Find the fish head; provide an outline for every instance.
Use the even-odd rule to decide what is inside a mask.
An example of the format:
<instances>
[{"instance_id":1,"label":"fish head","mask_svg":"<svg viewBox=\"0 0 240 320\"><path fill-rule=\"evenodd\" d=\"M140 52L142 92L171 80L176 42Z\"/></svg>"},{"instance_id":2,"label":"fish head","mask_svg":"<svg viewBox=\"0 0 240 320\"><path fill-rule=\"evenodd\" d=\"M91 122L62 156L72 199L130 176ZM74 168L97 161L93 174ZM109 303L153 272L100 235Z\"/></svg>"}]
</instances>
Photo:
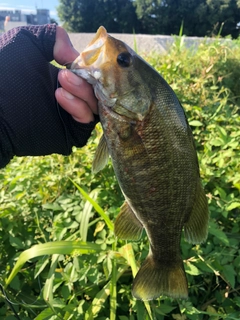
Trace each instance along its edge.
<instances>
[{"instance_id":1,"label":"fish head","mask_svg":"<svg viewBox=\"0 0 240 320\"><path fill-rule=\"evenodd\" d=\"M85 49L71 65L71 70L76 74L84 78L93 86L95 94L100 103L107 107L111 108L114 112L132 119L142 120L148 111L151 103L151 93L149 88L146 84L144 71L141 65L145 62L127 45L123 42L109 35L104 27L101 26L93 39Z\"/></svg>"}]
</instances>

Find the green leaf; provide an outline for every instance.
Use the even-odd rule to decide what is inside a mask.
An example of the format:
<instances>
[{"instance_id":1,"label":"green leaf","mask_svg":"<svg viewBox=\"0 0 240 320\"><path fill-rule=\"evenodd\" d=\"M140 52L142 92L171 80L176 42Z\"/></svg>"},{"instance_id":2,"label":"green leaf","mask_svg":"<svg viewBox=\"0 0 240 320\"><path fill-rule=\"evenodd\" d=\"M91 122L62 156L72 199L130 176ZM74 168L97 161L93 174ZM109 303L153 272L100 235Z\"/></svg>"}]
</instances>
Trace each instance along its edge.
<instances>
[{"instance_id":1,"label":"green leaf","mask_svg":"<svg viewBox=\"0 0 240 320\"><path fill-rule=\"evenodd\" d=\"M219 90L219 87L217 86L211 86L210 89L213 90Z\"/></svg>"},{"instance_id":2,"label":"green leaf","mask_svg":"<svg viewBox=\"0 0 240 320\"><path fill-rule=\"evenodd\" d=\"M221 199L225 200L227 196L226 191L222 188L218 186L217 185L216 190L214 193L215 195L218 194L220 195Z\"/></svg>"},{"instance_id":3,"label":"green leaf","mask_svg":"<svg viewBox=\"0 0 240 320\"><path fill-rule=\"evenodd\" d=\"M14 247L18 249L24 249L24 245L22 241L17 237L15 237L10 234L9 237L10 244Z\"/></svg>"},{"instance_id":4,"label":"green leaf","mask_svg":"<svg viewBox=\"0 0 240 320\"><path fill-rule=\"evenodd\" d=\"M223 127L217 126L217 128L222 138L225 138L223 139L227 138L227 133L225 129Z\"/></svg>"},{"instance_id":5,"label":"green leaf","mask_svg":"<svg viewBox=\"0 0 240 320\"><path fill-rule=\"evenodd\" d=\"M45 309L39 314L38 315L35 319L34 317L34 320L42 320L49 319L49 317L53 315L53 312L51 308L47 308Z\"/></svg>"},{"instance_id":6,"label":"green leaf","mask_svg":"<svg viewBox=\"0 0 240 320\"><path fill-rule=\"evenodd\" d=\"M20 277L16 276L11 283L11 288L12 288L18 291L20 290L20 283L19 278Z\"/></svg>"},{"instance_id":7,"label":"green leaf","mask_svg":"<svg viewBox=\"0 0 240 320\"><path fill-rule=\"evenodd\" d=\"M196 266L189 262L187 262L185 266L185 269L186 273L193 275L196 275L194 276L199 275L203 273L196 267Z\"/></svg>"},{"instance_id":8,"label":"green leaf","mask_svg":"<svg viewBox=\"0 0 240 320\"><path fill-rule=\"evenodd\" d=\"M210 141L211 145L216 146L220 146L224 145L224 141L222 139L218 138L214 139Z\"/></svg>"},{"instance_id":9,"label":"green leaf","mask_svg":"<svg viewBox=\"0 0 240 320\"><path fill-rule=\"evenodd\" d=\"M156 313L163 315L166 315L175 309L176 309L176 306L169 305L166 303L161 303L160 306L155 309Z\"/></svg>"},{"instance_id":10,"label":"green leaf","mask_svg":"<svg viewBox=\"0 0 240 320\"><path fill-rule=\"evenodd\" d=\"M203 123L198 120L193 120L189 122L189 125L192 126L203 126Z\"/></svg>"},{"instance_id":11,"label":"green leaf","mask_svg":"<svg viewBox=\"0 0 240 320\"><path fill-rule=\"evenodd\" d=\"M213 235L221 241L226 245L229 245L229 241L226 235L221 229L217 228L217 225L212 222L210 222L209 225L209 233Z\"/></svg>"},{"instance_id":12,"label":"green leaf","mask_svg":"<svg viewBox=\"0 0 240 320\"><path fill-rule=\"evenodd\" d=\"M236 273L233 266L231 265L225 265L223 269L223 274L228 282L229 282L232 288L235 288L235 277Z\"/></svg>"},{"instance_id":13,"label":"green leaf","mask_svg":"<svg viewBox=\"0 0 240 320\"><path fill-rule=\"evenodd\" d=\"M43 209L55 211L62 211L63 209L61 206L56 203L45 203L47 204L43 204L42 207Z\"/></svg>"},{"instance_id":14,"label":"green leaf","mask_svg":"<svg viewBox=\"0 0 240 320\"><path fill-rule=\"evenodd\" d=\"M47 257L44 257L42 258L37 261L34 273L34 278L36 278L44 269L49 262L49 257L45 258Z\"/></svg>"},{"instance_id":15,"label":"green leaf","mask_svg":"<svg viewBox=\"0 0 240 320\"><path fill-rule=\"evenodd\" d=\"M231 202L226 208L226 210L230 211L239 207L240 207L240 202L234 201L235 202Z\"/></svg>"}]
</instances>

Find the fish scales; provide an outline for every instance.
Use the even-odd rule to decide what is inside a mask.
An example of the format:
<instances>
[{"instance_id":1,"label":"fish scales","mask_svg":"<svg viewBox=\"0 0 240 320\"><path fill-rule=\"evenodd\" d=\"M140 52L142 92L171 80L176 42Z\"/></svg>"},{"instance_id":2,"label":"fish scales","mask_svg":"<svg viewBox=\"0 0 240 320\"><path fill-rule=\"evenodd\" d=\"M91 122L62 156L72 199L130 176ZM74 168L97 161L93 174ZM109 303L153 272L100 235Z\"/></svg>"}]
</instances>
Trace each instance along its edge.
<instances>
[{"instance_id":1,"label":"fish scales","mask_svg":"<svg viewBox=\"0 0 240 320\"><path fill-rule=\"evenodd\" d=\"M156 248L160 260L168 266L170 262L175 263L169 256L177 256L175 251L179 252L179 244L182 227L190 212L195 195L190 191L195 188L196 182L192 179L192 175L188 174L189 166L185 161L178 160L182 153L175 153L175 157L166 159L166 154L170 154L168 149L172 147L166 143L164 136L168 132L162 132L162 126L158 125L154 131L154 135L163 137L163 139L155 139L150 137L152 130L143 131L141 140L138 146L141 151L131 153L131 157L126 150L136 149L135 140L128 140L128 145L122 143L117 134L110 140L117 146L114 149L109 142L109 149L112 149L111 155L115 172L122 190L128 199L131 206L135 212L137 212L138 218L145 227L149 238L151 239L151 247L152 251ZM113 119L109 118L104 115L103 127L106 120L108 125L114 126L111 132L115 132ZM157 117L150 115L152 127L154 127ZM186 214L176 215L176 211L178 212L179 208ZM163 232L155 232L159 225ZM186 194L192 194L192 200L189 196L186 202ZM185 155L190 159L191 154ZM156 150L163 150L160 154ZM139 197L140 194L148 196ZM155 145L151 142L155 140ZM123 161L118 161L120 157ZM166 216L168 220L166 226ZM184 183L182 178L184 175ZM126 165L128 170L126 171Z\"/></svg>"},{"instance_id":2,"label":"fish scales","mask_svg":"<svg viewBox=\"0 0 240 320\"><path fill-rule=\"evenodd\" d=\"M120 238L130 240L136 240L140 237L142 229L146 230L150 245L149 255L143 263L134 280L132 290L133 294L137 299L146 300L154 299L163 294L178 298L186 298L188 294L187 282L180 251L180 242L183 227L186 240L192 243L200 243L207 238L208 216L207 201L200 180L198 162L191 131L184 112L174 92L162 77L155 70L124 43L108 35L104 28L100 27L94 39L72 65L72 70L92 84L96 95L99 101L99 114L104 134L97 149L93 166L97 172L107 163L108 153L111 157L114 170L120 186L126 200L115 222L115 234Z\"/></svg>"}]
</instances>

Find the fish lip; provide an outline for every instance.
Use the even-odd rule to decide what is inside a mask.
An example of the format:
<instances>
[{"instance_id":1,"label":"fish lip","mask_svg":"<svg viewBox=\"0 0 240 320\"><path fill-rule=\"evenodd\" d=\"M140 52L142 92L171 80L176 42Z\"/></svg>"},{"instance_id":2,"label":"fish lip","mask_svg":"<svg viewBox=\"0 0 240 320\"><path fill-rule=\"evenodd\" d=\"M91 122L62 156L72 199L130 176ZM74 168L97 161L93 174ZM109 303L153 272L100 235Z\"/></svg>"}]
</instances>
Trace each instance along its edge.
<instances>
[{"instance_id":1,"label":"fish lip","mask_svg":"<svg viewBox=\"0 0 240 320\"><path fill-rule=\"evenodd\" d=\"M77 69L86 68L86 66L82 58L82 52L71 64L70 70L71 69Z\"/></svg>"},{"instance_id":2,"label":"fish lip","mask_svg":"<svg viewBox=\"0 0 240 320\"><path fill-rule=\"evenodd\" d=\"M69 69L75 74L80 77L81 77L91 84L93 85L97 85L96 84L98 80L99 79L97 79L93 76L92 72L88 70L85 68L77 68L71 69L73 68Z\"/></svg>"},{"instance_id":3,"label":"fish lip","mask_svg":"<svg viewBox=\"0 0 240 320\"><path fill-rule=\"evenodd\" d=\"M70 70L75 74L83 78L93 85L101 78L101 73L99 69L95 68L93 67L95 66L89 66L85 65L81 55L80 55L73 61L70 67Z\"/></svg>"}]
</instances>

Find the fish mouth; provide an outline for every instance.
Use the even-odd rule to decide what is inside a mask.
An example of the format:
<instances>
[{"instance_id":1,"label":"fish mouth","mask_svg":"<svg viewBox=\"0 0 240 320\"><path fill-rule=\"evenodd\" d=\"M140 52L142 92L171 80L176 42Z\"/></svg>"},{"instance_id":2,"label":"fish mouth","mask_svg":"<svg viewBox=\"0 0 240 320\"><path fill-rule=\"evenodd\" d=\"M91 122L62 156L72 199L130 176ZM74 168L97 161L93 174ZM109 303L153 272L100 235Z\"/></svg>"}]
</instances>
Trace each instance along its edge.
<instances>
[{"instance_id":1,"label":"fish mouth","mask_svg":"<svg viewBox=\"0 0 240 320\"><path fill-rule=\"evenodd\" d=\"M92 40L76 59L75 59L71 65L70 69L73 71L73 69L77 75L76 69L84 69L91 70L90 74L93 75L94 78L98 80L99 79L101 75L100 71L97 67L97 66L101 66L104 62L105 58L104 46L107 40L108 36L107 32L105 28L101 26L97 31L97 32L95 36Z\"/></svg>"},{"instance_id":2,"label":"fish mouth","mask_svg":"<svg viewBox=\"0 0 240 320\"><path fill-rule=\"evenodd\" d=\"M85 79L89 83L93 86L95 95L100 102L109 107L113 107L116 103L117 99L116 95L110 93L104 88L102 72L101 67L104 63L106 58L105 56L106 54L104 48L105 43L107 40L108 36L107 32L105 28L101 26L98 30L95 36L86 48L81 53L72 63L69 69L74 73L79 76Z\"/></svg>"},{"instance_id":3,"label":"fish mouth","mask_svg":"<svg viewBox=\"0 0 240 320\"><path fill-rule=\"evenodd\" d=\"M107 40L108 36L106 29L102 26L97 30L97 32L95 36L92 40L82 52L78 58L73 62L73 70L76 63L77 64L83 66L89 66L94 65L97 60L98 65L101 65L104 61L104 56L105 54L103 48Z\"/></svg>"}]
</instances>

